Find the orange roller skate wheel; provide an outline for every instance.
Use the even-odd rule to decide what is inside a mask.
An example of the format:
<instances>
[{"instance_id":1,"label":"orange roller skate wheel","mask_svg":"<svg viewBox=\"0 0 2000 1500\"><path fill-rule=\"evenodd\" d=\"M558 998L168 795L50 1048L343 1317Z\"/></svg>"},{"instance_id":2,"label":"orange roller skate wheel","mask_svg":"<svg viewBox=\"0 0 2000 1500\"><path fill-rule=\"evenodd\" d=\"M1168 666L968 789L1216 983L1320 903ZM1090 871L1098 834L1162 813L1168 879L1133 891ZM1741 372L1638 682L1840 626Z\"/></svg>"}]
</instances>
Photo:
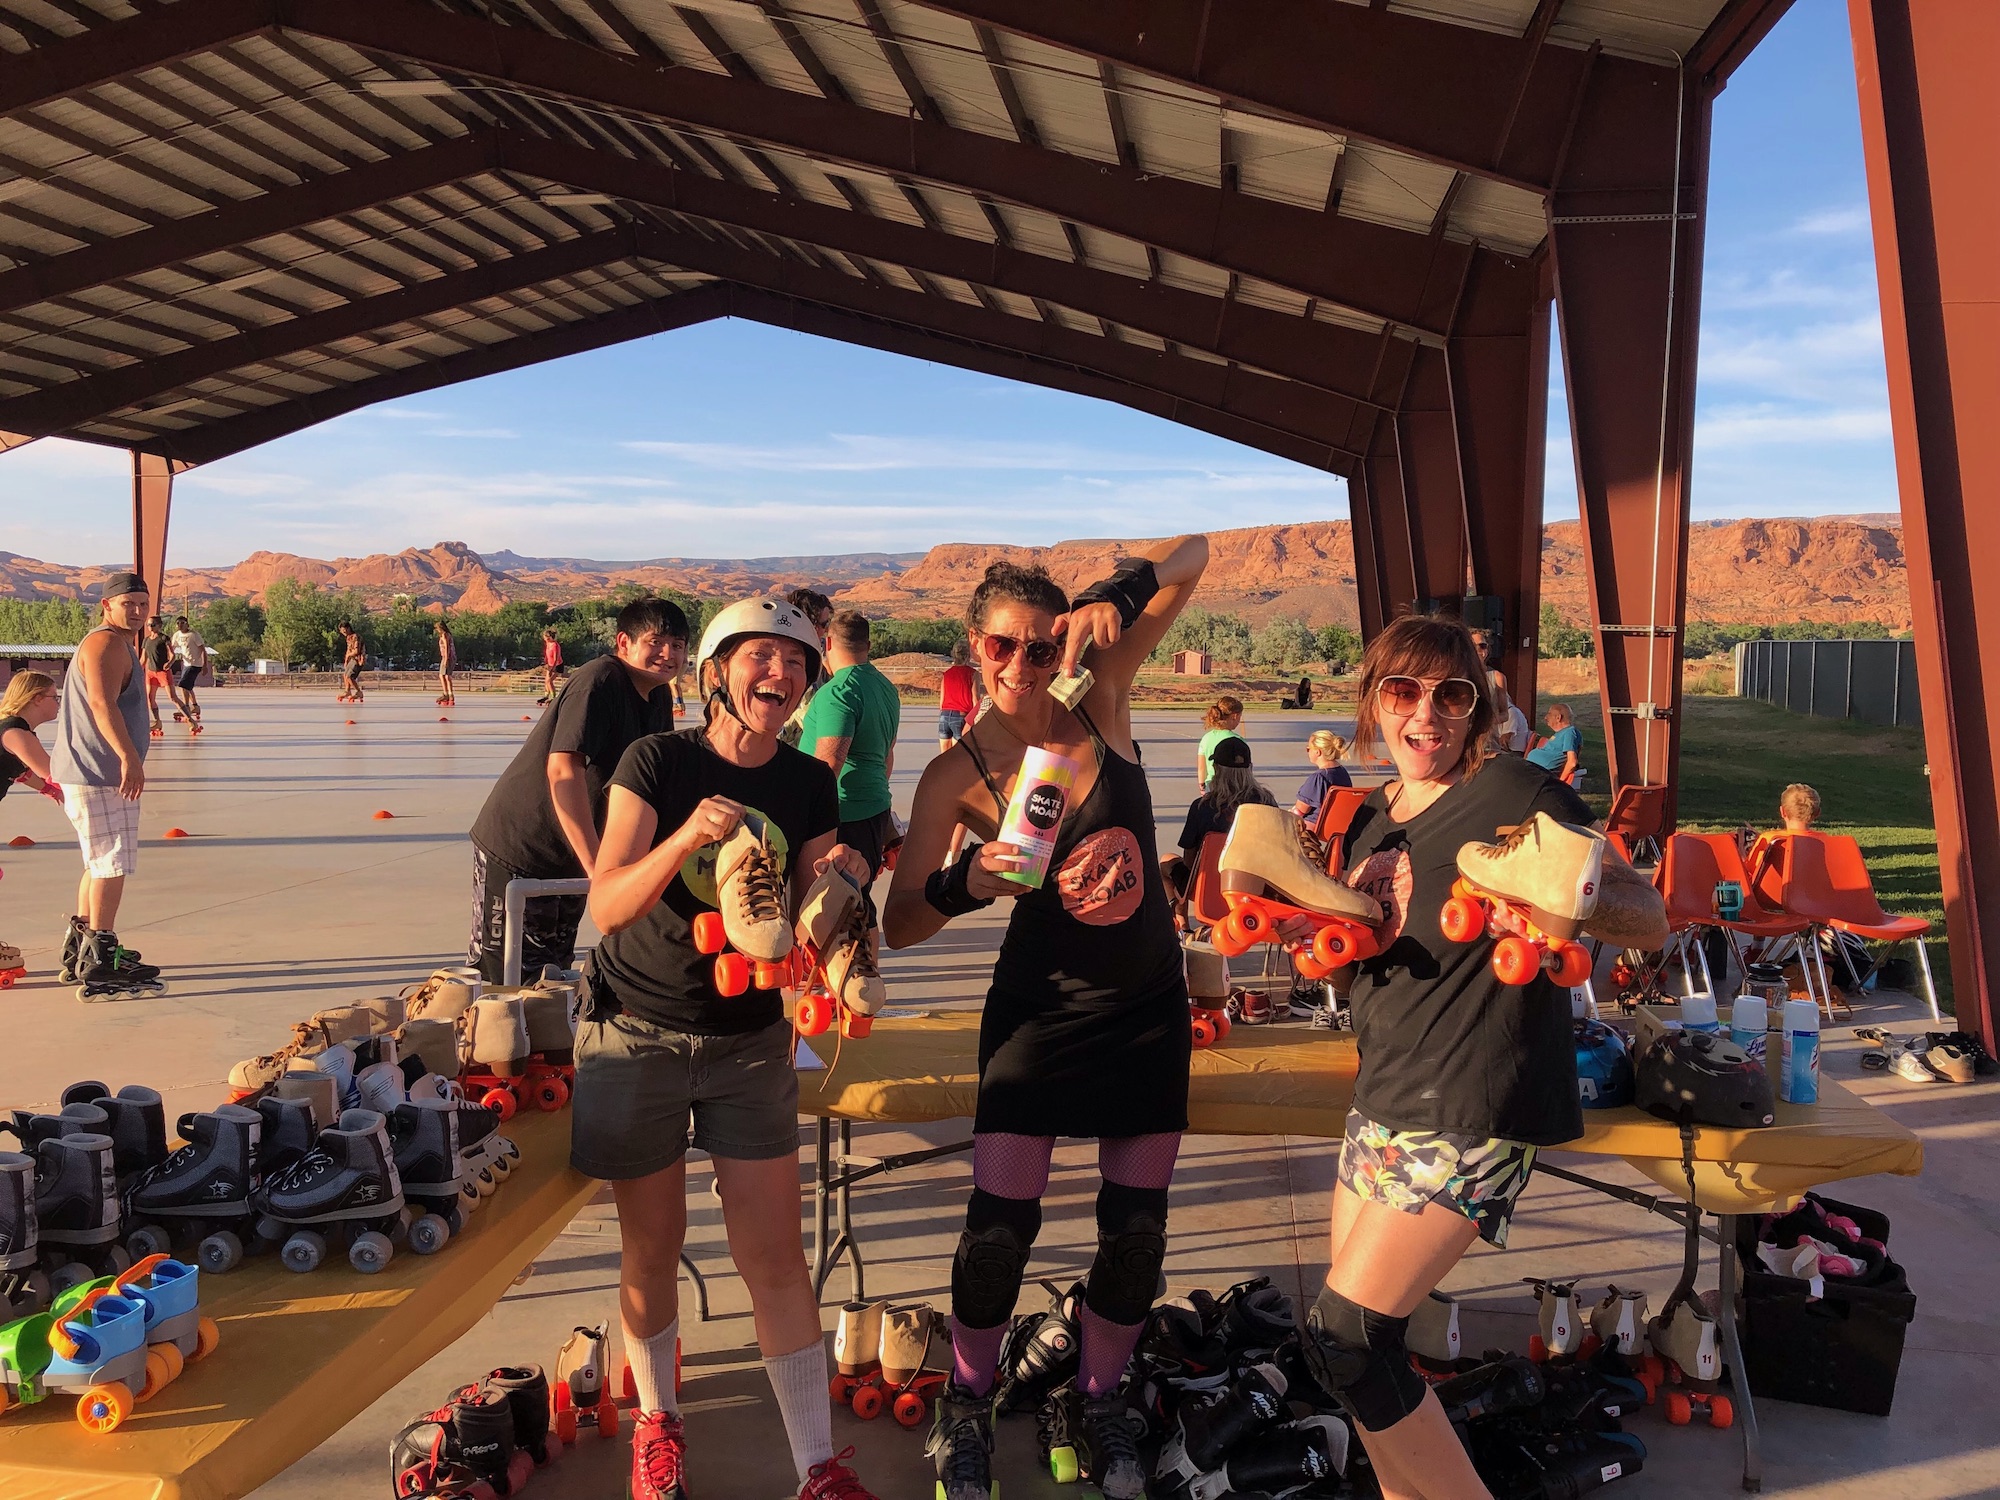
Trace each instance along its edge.
<instances>
[{"instance_id":1,"label":"orange roller skate wheel","mask_svg":"<svg viewBox=\"0 0 2000 1500\"><path fill-rule=\"evenodd\" d=\"M1719 1429L1726 1429L1733 1426L1734 1416L1733 1404L1728 1396L1717 1393L1710 1398L1708 1420L1710 1426Z\"/></svg>"},{"instance_id":2,"label":"orange roller skate wheel","mask_svg":"<svg viewBox=\"0 0 2000 1500\"><path fill-rule=\"evenodd\" d=\"M720 952L726 944L726 934L720 912L710 911L696 914L692 924L692 937L698 951L705 955L712 955Z\"/></svg>"},{"instance_id":3,"label":"orange roller skate wheel","mask_svg":"<svg viewBox=\"0 0 2000 1500\"><path fill-rule=\"evenodd\" d=\"M132 1412L134 1404L130 1389L120 1381L91 1387L78 1401L77 1414L79 1423L92 1433L107 1434L116 1430Z\"/></svg>"},{"instance_id":4,"label":"orange roller skate wheel","mask_svg":"<svg viewBox=\"0 0 2000 1500\"><path fill-rule=\"evenodd\" d=\"M479 1102L485 1107L494 1110L502 1122L510 1121L517 1111L517 1103L511 1090L503 1087L495 1087L487 1090L482 1096Z\"/></svg>"},{"instance_id":5,"label":"orange roller skate wheel","mask_svg":"<svg viewBox=\"0 0 2000 1500\"><path fill-rule=\"evenodd\" d=\"M559 1441L565 1445L573 1445L577 1442L578 1430L577 1412L570 1408L563 1408L554 1412L553 1425L554 1431Z\"/></svg>"},{"instance_id":6,"label":"orange roller skate wheel","mask_svg":"<svg viewBox=\"0 0 2000 1500\"><path fill-rule=\"evenodd\" d=\"M891 1411L896 1421L906 1428L916 1428L924 1422L928 1414L928 1407L923 1397L907 1390L896 1397Z\"/></svg>"},{"instance_id":7,"label":"orange roller skate wheel","mask_svg":"<svg viewBox=\"0 0 2000 1500\"><path fill-rule=\"evenodd\" d=\"M1667 1392L1664 1404L1665 1415L1668 1422L1675 1426L1684 1426L1689 1424L1692 1418L1692 1403L1687 1393L1679 1391Z\"/></svg>"},{"instance_id":8,"label":"orange roller skate wheel","mask_svg":"<svg viewBox=\"0 0 2000 1500\"><path fill-rule=\"evenodd\" d=\"M1294 964L1302 978L1313 981L1323 980L1332 972L1331 968L1323 964L1309 951L1301 951L1293 955Z\"/></svg>"},{"instance_id":9,"label":"orange roller skate wheel","mask_svg":"<svg viewBox=\"0 0 2000 1500\"><path fill-rule=\"evenodd\" d=\"M817 994L809 993L801 996L794 1009L794 1020L797 1031L803 1036L816 1036L826 1031L832 1020L832 1009L827 997Z\"/></svg>"},{"instance_id":10,"label":"orange roller skate wheel","mask_svg":"<svg viewBox=\"0 0 2000 1500\"><path fill-rule=\"evenodd\" d=\"M150 1400L172 1381L174 1374L173 1367L160 1346L153 1346L146 1351L144 1383L135 1400L142 1403Z\"/></svg>"},{"instance_id":11,"label":"orange roller skate wheel","mask_svg":"<svg viewBox=\"0 0 2000 1500\"><path fill-rule=\"evenodd\" d=\"M531 1098L537 1108L545 1112L553 1112L562 1108L569 1096L567 1087L559 1077L549 1077L538 1080L532 1087Z\"/></svg>"},{"instance_id":12,"label":"orange roller skate wheel","mask_svg":"<svg viewBox=\"0 0 2000 1500\"><path fill-rule=\"evenodd\" d=\"M600 1436L614 1436L618 1433L620 1423L619 1410L613 1402L605 1400L596 1409L596 1425Z\"/></svg>"},{"instance_id":13,"label":"orange roller skate wheel","mask_svg":"<svg viewBox=\"0 0 2000 1500\"><path fill-rule=\"evenodd\" d=\"M1503 985L1522 986L1531 982L1541 970L1540 956L1532 943L1518 936L1507 936L1497 944L1491 961L1493 970Z\"/></svg>"},{"instance_id":14,"label":"orange roller skate wheel","mask_svg":"<svg viewBox=\"0 0 2000 1500\"><path fill-rule=\"evenodd\" d=\"M1195 1015L1191 1020L1192 1046L1197 1049L1206 1049L1212 1046L1218 1038L1218 1032L1212 1020L1204 1015Z\"/></svg>"},{"instance_id":15,"label":"orange roller skate wheel","mask_svg":"<svg viewBox=\"0 0 2000 1500\"><path fill-rule=\"evenodd\" d=\"M749 962L742 954L732 953L721 953L715 960L714 977L717 989L723 996L733 998L741 995L748 989L751 975Z\"/></svg>"},{"instance_id":16,"label":"orange roller skate wheel","mask_svg":"<svg viewBox=\"0 0 2000 1500\"><path fill-rule=\"evenodd\" d=\"M864 1384L856 1389L850 1403L856 1418L867 1421L877 1419L881 1414L885 1405L884 1395L880 1387L872 1384Z\"/></svg>"},{"instance_id":17,"label":"orange roller skate wheel","mask_svg":"<svg viewBox=\"0 0 2000 1500\"><path fill-rule=\"evenodd\" d=\"M1462 943L1474 941L1485 929L1485 912L1478 902L1468 897L1456 896L1446 902L1441 911L1439 923L1442 934L1448 941Z\"/></svg>"},{"instance_id":18,"label":"orange roller skate wheel","mask_svg":"<svg viewBox=\"0 0 2000 1500\"><path fill-rule=\"evenodd\" d=\"M1580 986L1591 979L1593 966L1589 952L1579 944L1568 943L1557 949L1553 955L1554 961L1551 967L1552 977L1557 984L1566 987Z\"/></svg>"},{"instance_id":19,"label":"orange roller skate wheel","mask_svg":"<svg viewBox=\"0 0 2000 1500\"><path fill-rule=\"evenodd\" d=\"M1314 935L1312 949L1315 960L1329 971L1356 960L1359 956L1360 946L1349 931L1336 925L1327 925L1318 929Z\"/></svg>"}]
</instances>

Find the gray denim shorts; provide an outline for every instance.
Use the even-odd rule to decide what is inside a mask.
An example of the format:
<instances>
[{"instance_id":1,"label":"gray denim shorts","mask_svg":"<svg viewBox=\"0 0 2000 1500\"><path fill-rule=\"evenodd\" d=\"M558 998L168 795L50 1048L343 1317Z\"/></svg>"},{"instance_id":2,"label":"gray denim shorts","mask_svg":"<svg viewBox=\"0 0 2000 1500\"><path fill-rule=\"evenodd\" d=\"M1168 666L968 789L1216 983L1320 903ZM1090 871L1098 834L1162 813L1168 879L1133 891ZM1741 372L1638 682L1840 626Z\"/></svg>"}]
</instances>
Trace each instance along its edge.
<instances>
[{"instance_id":1,"label":"gray denim shorts","mask_svg":"<svg viewBox=\"0 0 2000 1500\"><path fill-rule=\"evenodd\" d=\"M694 1035L664 1028L625 1011L606 1020L582 1022L576 1034L571 1166L603 1181L645 1177L675 1164L691 1145L716 1157L763 1161L796 1153L799 1147L798 1082L791 1056L792 1027L788 1019L751 1033L722 1036Z\"/></svg>"}]
</instances>

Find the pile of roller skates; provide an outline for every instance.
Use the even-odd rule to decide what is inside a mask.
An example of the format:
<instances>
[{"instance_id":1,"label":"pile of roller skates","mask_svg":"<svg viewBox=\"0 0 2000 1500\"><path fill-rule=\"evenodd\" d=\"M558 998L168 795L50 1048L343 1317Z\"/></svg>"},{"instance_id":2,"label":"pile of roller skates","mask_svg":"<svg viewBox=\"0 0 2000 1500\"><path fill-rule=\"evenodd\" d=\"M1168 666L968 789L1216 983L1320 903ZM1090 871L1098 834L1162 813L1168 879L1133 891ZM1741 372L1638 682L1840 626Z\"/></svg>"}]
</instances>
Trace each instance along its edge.
<instances>
[{"instance_id":1,"label":"pile of roller skates","mask_svg":"<svg viewBox=\"0 0 2000 1500\"><path fill-rule=\"evenodd\" d=\"M699 913L692 922L692 939L699 952L714 956L713 979L719 993L732 998L752 989L794 991L790 1012L798 1034L811 1037L833 1029L849 1040L867 1036L887 997L879 969L879 935L866 889L840 869L828 869L810 888L795 917L788 912L787 885L781 860L770 845L768 827L753 813L715 851L716 910Z\"/></svg>"},{"instance_id":2,"label":"pile of roller skates","mask_svg":"<svg viewBox=\"0 0 2000 1500\"><path fill-rule=\"evenodd\" d=\"M949 1380L953 1362L950 1340L943 1318L926 1303L892 1308L887 1302L866 1303L852 1302L843 1305L833 1341L836 1372L829 1383L833 1404L846 1407L860 1420L874 1420L887 1411L902 1427L917 1428L929 1420L936 1397Z\"/></svg>"},{"instance_id":3,"label":"pile of roller skates","mask_svg":"<svg viewBox=\"0 0 2000 1500\"><path fill-rule=\"evenodd\" d=\"M1575 1282L1533 1279L1530 1283L1538 1303L1538 1332L1530 1338L1529 1359L1552 1369L1588 1367L1605 1379L1623 1382L1630 1411L1653 1405L1658 1397L1667 1422L1681 1427L1699 1418L1716 1428L1729 1428L1735 1420L1732 1398L1721 1387L1723 1371L1713 1292L1697 1295L1685 1287L1677 1288L1658 1317L1649 1317L1646 1293L1613 1285L1593 1304L1578 1297Z\"/></svg>"}]
</instances>

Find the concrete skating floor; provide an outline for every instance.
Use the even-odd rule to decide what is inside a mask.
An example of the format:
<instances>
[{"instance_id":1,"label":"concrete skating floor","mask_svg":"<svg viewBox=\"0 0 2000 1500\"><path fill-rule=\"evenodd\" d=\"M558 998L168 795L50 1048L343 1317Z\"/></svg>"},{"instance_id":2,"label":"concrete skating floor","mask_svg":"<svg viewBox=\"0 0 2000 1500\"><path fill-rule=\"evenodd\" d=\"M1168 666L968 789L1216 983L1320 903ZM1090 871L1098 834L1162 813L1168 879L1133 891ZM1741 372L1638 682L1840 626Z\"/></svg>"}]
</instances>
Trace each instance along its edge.
<instances>
[{"instance_id":1,"label":"concrete skating floor","mask_svg":"<svg viewBox=\"0 0 2000 1500\"><path fill-rule=\"evenodd\" d=\"M0 804L0 840L27 833L35 848L0 848L0 935L23 948L32 977L0 998L7 1021L0 1101L49 1105L78 1076L161 1086L171 1114L213 1105L231 1062L274 1046L290 1021L348 999L395 989L462 955L470 916L467 826L535 711L528 697L472 696L444 711L417 694L376 694L356 709L292 692L233 690L208 694L208 733L171 732L149 755L142 862L127 894L120 936L164 968L172 989L160 999L83 1007L51 975L79 867L69 827L53 804L18 791ZM2000 1085L1922 1088L1859 1070L1844 1028L1829 1033L1826 1068L1922 1135L1929 1158L1924 1177L1843 1182L1833 1194L1886 1211L1918 1301L1893 1416L1883 1420L1762 1401L1768 1494L1815 1500L1889 1495L1930 1500L2000 1494L2000 1305L1990 1270L2000 1259L2000 1215L1992 1188ZM586 1208L477 1328L256 1494L259 1500L381 1494L389 1436L460 1383L502 1362L551 1362L571 1326L616 1317L617 1225L607 1192ZM1319 1283L1333 1164L1331 1143L1301 1138L1190 1137L1177 1175L1168 1274L1175 1293L1267 1272L1295 1294ZM1446 1282L1466 1303L1467 1346L1525 1348L1535 1311L1522 1279L1553 1276L1647 1288L1657 1305L1677 1276L1681 1234L1668 1222L1544 1176L1525 1195L1507 1252L1475 1250ZM686 1296L683 1330L693 1492L772 1499L795 1491L780 1421L756 1356L742 1284L730 1273L705 1158L693 1159L689 1253L709 1273L714 1318L699 1324ZM967 1157L954 1156L895 1174L856 1193L871 1296L943 1304L968 1181ZM1722 1497L1737 1491L1737 1434L1671 1428L1654 1412L1631 1423L1651 1449L1645 1472L1616 1486L1627 1497ZM977 1004L1000 928L991 917L963 922L931 946L890 957L886 972L898 1003ZM1032 1274L1066 1281L1089 1263L1095 1155L1082 1144L1061 1149ZM834 1413L836 1441L856 1445L860 1473L885 1500L928 1496L933 1486L917 1433ZM1163 845L1171 842L1192 795L1193 713L1139 715ZM529 1494L561 1500L621 1493L627 1446L591 1437L531 1483ZM1247 722L1260 774L1283 801L1305 774L1304 736L1331 718L1267 712ZM1009 1497L1060 1496L1034 1461L1032 1424L1023 1417L1001 1426L1000 1477ZM919 1129L857 1128L856 1151L873 1155L964 1138L966 1121ZM901 810L935 744L929 711L908 707L896 786ZM1858 1005L1854 1021L1915 1028L1921 1010L1904 996ZM843 1270L828 1285L828 1328L849 1281ZM1600 1174L1650 1190L1635 1173Z\"/></svg>"}]
</instances>

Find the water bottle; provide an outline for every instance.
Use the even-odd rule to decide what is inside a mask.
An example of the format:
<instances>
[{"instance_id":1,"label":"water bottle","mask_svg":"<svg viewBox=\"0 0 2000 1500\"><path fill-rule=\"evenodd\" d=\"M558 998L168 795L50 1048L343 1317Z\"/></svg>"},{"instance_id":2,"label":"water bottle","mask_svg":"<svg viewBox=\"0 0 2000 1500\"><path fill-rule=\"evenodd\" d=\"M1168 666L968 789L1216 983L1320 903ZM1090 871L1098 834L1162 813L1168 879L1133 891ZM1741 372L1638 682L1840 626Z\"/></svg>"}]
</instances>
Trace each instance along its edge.
<instances>
[{"instance_id":1,"label":"water bottle","mask_svg":"<svg viewBox=\"0 0 2000 1500\"><path fill-rule=\"evenodd\" d=\"M1796 1104L1817 1103L1819 1088L1819 1013L1817 1003L1809 1000L1787 1000L1784 1006L1782 1066L1779 1083L1779 1097L1786 1102Z\"/></svg>"},{"instance_id":2,"label":"water bottle","mask_svg":"<svg viewBox=\"0 0 2000 1500\"><path fill-rule=\"evenodd\" d=\"M1737 997L1732 1007L1730 1029L1730 1039L1750 1057L1761 1064L1766 1055L1767 1013L1763 1000L1755 994L1745 993Z\"/></svg>"}]
</instances>

